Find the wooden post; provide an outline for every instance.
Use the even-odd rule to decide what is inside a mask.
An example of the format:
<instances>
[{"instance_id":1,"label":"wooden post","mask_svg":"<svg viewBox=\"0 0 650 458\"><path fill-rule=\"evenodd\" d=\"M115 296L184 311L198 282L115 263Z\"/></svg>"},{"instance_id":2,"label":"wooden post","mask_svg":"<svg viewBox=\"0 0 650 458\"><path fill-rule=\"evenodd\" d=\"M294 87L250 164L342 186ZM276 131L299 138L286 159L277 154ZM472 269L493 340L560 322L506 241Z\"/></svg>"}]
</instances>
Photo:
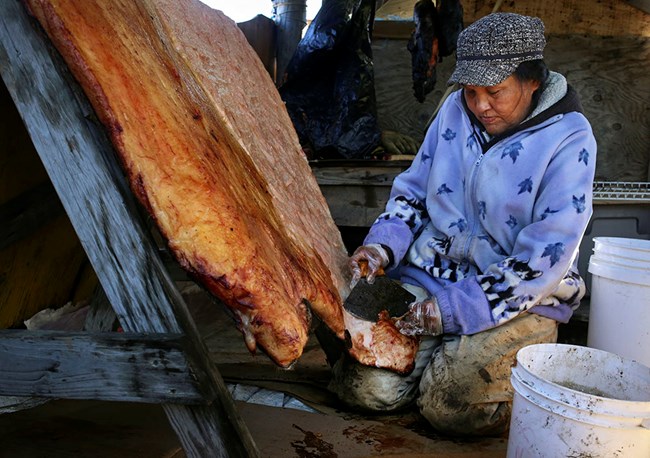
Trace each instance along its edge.
<instances>
[{"instance_id":1,"label":"wooden post","mask_svg":"<svg viewBox=\"0 0 650 458\"><path fill-rule=\"evenodd\" d=\"M124 330L129 333L183 335L185 340L184 353L203 398L202 404L184 405L174 403L174 395L169 397L163 407L188 456L233 457L247 457L260 455L248 430L239 415L229 392L199 335L183 299L165 269L152 238L139 217L136 204L116 160L114 151L102 129L94 120L93 111L83 92L68 71L67 67L40 28L27 14L19 0L3 0L0 4L0 73L25 124L39 155ZM9 364L0 353L0 366ZM38 352L38 344L32 350Z\"/></svg>"}]
</instances>

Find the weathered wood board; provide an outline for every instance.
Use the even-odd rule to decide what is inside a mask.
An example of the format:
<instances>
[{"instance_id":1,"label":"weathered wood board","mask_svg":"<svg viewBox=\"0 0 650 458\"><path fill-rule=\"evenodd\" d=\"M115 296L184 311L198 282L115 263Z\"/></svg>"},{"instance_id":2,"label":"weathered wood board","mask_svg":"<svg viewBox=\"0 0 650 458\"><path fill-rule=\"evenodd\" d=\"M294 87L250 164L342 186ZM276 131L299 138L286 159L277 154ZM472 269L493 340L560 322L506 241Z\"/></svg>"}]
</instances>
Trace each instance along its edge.
<instances>
[{"instance_id":1,"label":"weathered wood board","mask_svg":"<svg viewBox=\"0 0 650 458\"><path fill-rule=\"evenodd\" d=\"M174 399L179 403L206 404L209 398L201 390L184 355L186 348L184 336L180 334L130 334L105 332L101 333L45 331L2 330L0 334L0 395L39 396L52 398L81 399L160 403Z\"/></svg>"},{"instance_id":2,"label":"weathered wood board","mask_svg":"<svg viewBox=\"0 0 650 458\"><path fill-rule=\"evenodd\" d=\"M376 161L368 163L351 161L326 161L321 163L312 161L312 168L323 193L328 202L332 214L338 226L369 227L385 207L393 180L398 174L410 165L410 161Z\"/></svg>"}]
</instances>

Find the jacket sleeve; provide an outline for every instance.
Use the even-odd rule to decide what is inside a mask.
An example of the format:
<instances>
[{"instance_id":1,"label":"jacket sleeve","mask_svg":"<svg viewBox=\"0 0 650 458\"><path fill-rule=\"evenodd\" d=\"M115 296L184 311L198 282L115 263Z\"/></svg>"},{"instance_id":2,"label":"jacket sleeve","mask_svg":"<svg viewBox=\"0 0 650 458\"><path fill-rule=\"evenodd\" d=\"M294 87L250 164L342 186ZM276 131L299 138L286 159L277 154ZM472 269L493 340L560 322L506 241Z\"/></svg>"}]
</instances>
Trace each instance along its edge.
<instances>
[{"instance_id":1,"label":"jacket sleeve","mask_svg":"<svg viewBox=\"0 0 650 458\"><path fill-rule=\"evenodd\" d=\"M409 168L397 176L394 180L385 210L372 225L363 244L376 243L382 244L392 249L393 263L389 268L397 266L405 256L408 249L415 237L427 223L429 218L426 208L426 198L427 186L433 155L436 148L439 115L431 125L420 149Z\"/></svg>"},{"instance_id":2,"label":"jacket sleeve","mask_svg":"<svg viewBox=\"0 0 650 458\"><path fill-rule=\"evenodd\" d=\"M477 276L472 276L455 283L450 283L434 294L442 313L444 332L458 334L473 334L504 323L544 300L544 304L555 295L560 296L557 289L566 287L574 278L576 290L574 299L565 297L550 304L557 305L563 301L579 300L578 295L583 294L582 281L576 274L569 271L578 255L578 248L592 212L592 195L596 153L596 143L588 123L586 128L573 132L560 146L550 162L537 192L531 223L524 227L517 235L512 252Z\"/></svg>"}]
</instances>

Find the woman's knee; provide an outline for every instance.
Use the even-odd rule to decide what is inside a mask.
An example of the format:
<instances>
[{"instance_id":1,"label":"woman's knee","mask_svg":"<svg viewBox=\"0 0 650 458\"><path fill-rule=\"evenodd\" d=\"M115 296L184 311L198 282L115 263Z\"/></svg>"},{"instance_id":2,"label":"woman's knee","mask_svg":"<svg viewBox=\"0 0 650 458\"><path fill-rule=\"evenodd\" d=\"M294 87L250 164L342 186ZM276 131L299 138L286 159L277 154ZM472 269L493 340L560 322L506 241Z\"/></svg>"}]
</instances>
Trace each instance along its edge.
<instances>
[{"instance_id":1,"label":"woman's knee","mask_svg":"<svg viewBox=\"0 0 650 458\"><path fill-rule=\"evenodd\" d=\"M440 338L424 337L421 341L415 357L415 366L411 374L401 375L387 370L362 365L347 355L343 355L334 365L332 369L332 377L328 386L329 390L338 396L341 401L350 406L372 411L394 411L412 405L417 395L421 375L429 363L433 351L440 343Z\"/></svg>"},{"instance_id":2,"label":"woman's knee","mask_svg":"<svg viewBox=\"0 0 650 458\"><path fill-rule=\"evenodd\" d=\"M421 413L434 429L442 433L460 436L500 436L508 430L510 421L512 403L507 401L478 404L464 404L453 401L449 402L450 398L441 400L421 395L418 399L417 403Z\"/></svg>"},{"instance_id":3,"label":"woman's knee","mask_svg":"<svg viewBox=\"0 0 650 458\"><path fill-rule=\"evenodd\" d=\"M384 412L397 410L413 404L417 394L418 384L416 380L410 380L391 371L362 365L348 357L344 356L335 363L332 370L332 377L327 388L338 397L342 402L351 407L363 410L377 412Z\"/></svg>"}]
</instances>

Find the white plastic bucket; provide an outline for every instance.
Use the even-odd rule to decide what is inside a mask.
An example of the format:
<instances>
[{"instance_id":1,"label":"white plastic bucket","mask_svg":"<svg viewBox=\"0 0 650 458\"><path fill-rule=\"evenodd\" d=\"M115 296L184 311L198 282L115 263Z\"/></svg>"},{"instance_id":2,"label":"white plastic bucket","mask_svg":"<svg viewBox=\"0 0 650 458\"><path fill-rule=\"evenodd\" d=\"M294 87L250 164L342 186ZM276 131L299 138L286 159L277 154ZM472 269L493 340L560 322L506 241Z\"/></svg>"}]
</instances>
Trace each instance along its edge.
<instances>
[{"instance_id":1,"label":"white plastic bucket","mask_svg":"<svg viewBox=\"0 0 650 458\"><path fill-rule=\"evenodd\" d=\"M518 352L516 366L512 368L511 380L514 390L513 406L507 450L507 458L530 457L631 457L650 458L650 368L637 362L600 350L586 347L562 344L537 344L525 347Z\"/></svg>"},{"instance_id":2,"label":"white plastic bucket","mask_svg":"<svg viewBox=\"0 0 650 458\"><path fill-rule=\"evenodd\" d=\"M592 274L590 306L587 342L588 346L615 353L650 366L650 240L609 237L596 237L594 241L594 253L590 258L588 271Z\"/></svg>"}]
</instances>

